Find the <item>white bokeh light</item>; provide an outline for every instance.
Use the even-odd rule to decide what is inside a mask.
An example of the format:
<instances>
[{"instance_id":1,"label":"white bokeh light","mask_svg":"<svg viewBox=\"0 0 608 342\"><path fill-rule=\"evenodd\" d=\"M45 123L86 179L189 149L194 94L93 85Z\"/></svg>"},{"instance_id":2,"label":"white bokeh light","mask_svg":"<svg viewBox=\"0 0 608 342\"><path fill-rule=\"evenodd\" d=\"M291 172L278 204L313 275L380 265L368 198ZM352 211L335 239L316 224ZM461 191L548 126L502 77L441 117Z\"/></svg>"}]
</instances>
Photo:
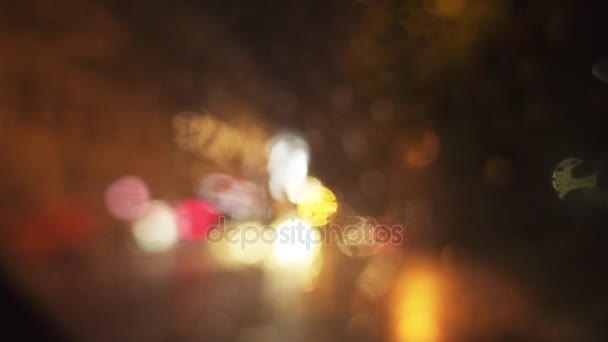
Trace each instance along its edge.
<instances>
[{"instance_id":1,"label":"white bokeh light","mask_svg":"<svg viewBox=\"0 0 608 342\"><path fill-rule=\"evenodd\" d=\"M309 147L306 141L302 138L296 135L290 134L283 134L274 138L269 142L268 153L268 170L270 178L269 185L271 195L275 200L283 201L286 193L295 188L305 181L308 175L309 155Z\"/></svg>"},{"instance_id":2,"label":"white bokeh light","mask_svg":"<svg viewBox=\"0 0 608 342\"><path fill-rule=\"evenodd\" d=\"M137 244L142 249L151 252L159 252L169 250L177 243L178 237L178 232L175 214L170 206L164 202L160 201L153 201L144 215L134 222L132 228L133 234Z\"/></svg>"},{"instance_id":3,"label":"white bokeh light","mask_svg":"<svg viewBox=\"0 0 608 342\"><path fill-rule=\"evenodd\" d=\"M318 239L312 242L311 238L317 237L311 224L297 218L291 218L277 225L278 236L274 243L274 255L276 263L280 265L292 265L304 267L312 264L319 253L320 247ZM301 234L296 234L297 230L301 230Z\"/></svg>"},{"instance_id":4,"label":"white bokeh light","mask_svg":"<svg viewBox=\"0 0 608 342\"><path fill-rule=\"evenodd\" d=\"M307 177L303 182L287 189L287 194L289 201L295 204L305 203L314 201L318 199L323 188L322 184L320 180L314 177Z\"/></svg>"}]
</instances>

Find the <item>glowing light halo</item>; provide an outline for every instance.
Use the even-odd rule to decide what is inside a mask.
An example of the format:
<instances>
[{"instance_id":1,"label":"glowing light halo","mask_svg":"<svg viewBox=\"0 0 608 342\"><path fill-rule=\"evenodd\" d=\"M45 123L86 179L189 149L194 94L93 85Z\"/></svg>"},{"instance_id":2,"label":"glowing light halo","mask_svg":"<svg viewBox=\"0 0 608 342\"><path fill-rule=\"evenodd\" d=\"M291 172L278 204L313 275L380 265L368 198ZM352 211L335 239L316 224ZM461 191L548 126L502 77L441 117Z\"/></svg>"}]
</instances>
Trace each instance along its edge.
<instances>
[{"instance_id":1,"label":"glowing light halo","mask_svg":"<svg viewBox=\"0 0 608 342\"><path fill-rule=\"evenodd\" d=\"M219 212L237 220L262 220L266 218L267 214L267 199L266 192L256 184L250 181L242 179L236 179L228 175L220 174L211 174L202 179L196 192L198 196L214 205Z\"/></svg>"},{"instance_id":2,"label":"glowing light halo","mask_svg":"<svg viewBox=\"0 0 608 342\"><path fill-rule=\"evenodd\" d=\"M275 230L275 238L272 245L273 251L273 260L274 264L281 267L288 266L296 266L304 268L312 264L315 258L320 255L321 247L321 242L317 231L315 231L314 226L295 215L288 215L279 219L272 224Z\"/></svg>"},{"instance_id":3,"label":"glowing light halo","mask_svg":"<svg viewBox=\"0 0 608 342\"><path fill-rule=\"evenodd\" d=\"M267 144L267 159L268 157L267 169L269 176L269 186L270 192L273 198L279 201L284 201L287 192L303 183L308 175L309 157L309 147L307 142L301 137L294 134L284 133L273 137Z\"/></svg>"},{"instance_id":4,"label":"glowing light halo","mask_svg":"<svg viewBox=\"0 0 608 342\"><path fill-rule=\"evenodd\" d=\"M193 241L204 239L208 230L214 225L219 224L219 214L211 204L195 198L185 200L178 204L174 209L177 220L179 236L184 240Z\"/></svg>"},{"instance_id":5,"label":"glowing light halo","mask_svg":"<svg viewBox=\"0 0 608 342\"><path fill-rule=\"evenodd\" d=\"M441 336L438 316L441 305L441 284L439 276L431 269L426 265L410 265L408 272L404 272L399 275L393 290L393 297L390 302L392 307L392 314L394 325L394 333L397 340L404 341L439 341Z\"/></svg>"},{"instance_id":6,"label":"glowing light halo","mask_svg":"<svg viewBox=\"0 0 608 342\"><path fill-rule=\"evenodd\" d=\"M302 219L310 223L314 226L322 226L326 224L330 221L331 216L337 212L338 206L336 197L331 190L323 186L319 186L310 193L307 194L297 206L298 213Z\"/></svg>"},{"instance_id":7,"label":"glowing light halo","mask_svg":"<svg viewBox=\"0 0 608 342\"><path fill-rule=\"evenodd\" d=\"M273 224L276 232L276 238L272 245L272 255L266 265L272 270L273 278L280 283L276 285L283 287L297 286L304 291L309 291L315 288L319 273L323 264L322 245L322 237L319 233L311 224L292 214L278 220ZM288 284L284 282L285 277L291 280ZM303 240L297 235L301 232Z\"/></svg>"},{"instance_id":8,"label":"glowing light halo","mask_svg":"<svg viewBox=\"0 0 608 342\"><path fill-rule=\"evenodd\" d=\"M257 237L254 239L251 234L256 234L263 231L264 227L261 223L254 221L239 223L235 221L228 221L221 231L211 234L208 245L211 256L219 266L230 269L237 269L241 267L257 265L263 265L271 255L272 251L272 245ZM229 228L232 232L227 232Z\"/></svg>"},{"instance_id":9,"label":"glowing light halo","mask_svg":"<svg viewBox=\"0 0 608 342\"><path fill-rule=\"evenodd\" d=\"M148 208L150 200L150 194L148 188L143 180L136 176L125 176L120 178L108 186L105 193L104 200L107 209L112 216L123 221L132 221L141 216Z\"/></svg>"},{"instance_id":10,"label":"glowing light halo","mask_svg":"<svg viewBox=\"0 0 608 342\"><path fill-rule=\"evenodd\" d=\"M304 181L287 189L287 196L290 202L296 204L313 202L319 198L321 190L322 184L320 180L314 177L306 177Z\"/></svg>"},{"instance_id":11,"label":"glowing light halo","mask_svg":"<svg viewBox=\"0 0 608 342\"><path fill-rule=\"evenodd\" d=\"M178 229L175 215L171 207L166 203L162 201L152 201L146 213L135 221L132 225L132 231L137 245L142 249L149 252L160 252L169 250L178 242Z\"/></svg>"}]
</instances>

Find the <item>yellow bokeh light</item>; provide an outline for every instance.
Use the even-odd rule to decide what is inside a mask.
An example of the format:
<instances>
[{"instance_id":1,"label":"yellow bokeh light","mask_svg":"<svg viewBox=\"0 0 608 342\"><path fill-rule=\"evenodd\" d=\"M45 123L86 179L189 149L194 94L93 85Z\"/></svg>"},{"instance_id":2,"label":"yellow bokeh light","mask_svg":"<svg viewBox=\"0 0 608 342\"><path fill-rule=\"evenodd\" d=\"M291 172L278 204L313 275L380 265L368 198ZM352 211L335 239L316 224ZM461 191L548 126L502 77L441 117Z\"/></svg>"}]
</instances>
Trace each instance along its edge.
<instances>
[{"instance_id":1,"label":"yellow bokeh light","mask_svg":"<svg viewBox=\"0 0 608 342\"><path fill-rule=\"evenodd\" d=\"M399 341L425 342L429 342L438 340L438 328L434 317L428 313L416 313L418 314L413 314L404 319L402 324L400 324L398 333L400 337Z\"/></svg>"},{"instance_id":2,"label":"yellow bokeh light","mask_svg":"<svg viewBox=\"0 0 608 342\"><path fill-rule=\"evenodd\" d=\"M224 234L221 239L217 239L213 235L209 242L209 251L214 260L221 266L229 268L238 268L244 266L254 265L263 263L271 251L271 245L266 243L260 237L265 228L260 223L254 222L248 222L235 225L230 223L224 227ZM232 232L226 233L227 229Z\"/></svg>"},{"instance_id":3,"label":"yellow bokeh light","mask_svg":"<svg viewBox=\"0 0 608 342\"><path fill-rule=\"evenodd\" d=\"M313 237L317 241L319 240L311 225L304 221L299 219L290 219L278 224L277 229L278 235L274 243L274 251L275 261L280 265L291 265L306 266L311 264L319 253L320 246L320 242L313 243L308 237Z\"/></svg>"},{"instance_id":4,"label":"yellow bokeh light","mask_svg":"<svg viewBox=\"0 0 608 342\"><path fill-rule=\"evenodd\" d=\"M308 291L314 289L316 282L322 263L321 236L310 223L298 218L292 218L283 221L275 225L277 234L276 239L273 245L275 271L282 275L282 279L289 279L298 283L303 290Z\"/></svg>"},{"instance_id":5,"label":"yellow bokeh light","mask_svg":"<svg viewBox=\"0 0 608 342\"><path fill-rule=\"evenodd\" d=\"M332 215L336 213L338 206L336 197L331 190L322 186L314 186L308 189L305 196L301 196L297 205L298 213L302 218L304 220L310 223L314 226L322 226L328 223Z\"/></svg>"},{"instance_id":6,"label":"yellow bokeh light","mask_svg":"<svg viewBox=\"0 0 608 342\"><path fill-rule=\"evenodd\" d=\"M393 303L393 315L395 326L395 336L397 341L428 342L439 340L438 312L440 291L439 286L439 281L436 275L427 270L414 270L398 281L395 290L395 297Z\"/></svg>"}]
</instances>

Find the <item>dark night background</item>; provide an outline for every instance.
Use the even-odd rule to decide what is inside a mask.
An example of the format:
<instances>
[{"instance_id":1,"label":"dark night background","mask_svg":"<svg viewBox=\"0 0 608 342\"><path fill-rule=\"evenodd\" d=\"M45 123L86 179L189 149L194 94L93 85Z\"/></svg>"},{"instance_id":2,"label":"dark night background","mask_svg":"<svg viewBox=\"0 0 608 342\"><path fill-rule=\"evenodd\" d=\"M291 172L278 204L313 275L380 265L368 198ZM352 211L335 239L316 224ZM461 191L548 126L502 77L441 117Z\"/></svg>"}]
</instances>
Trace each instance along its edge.
<instances>
[{"instance_id":1,"label":"dark night background","mask_svg":"<svg viewBox=\"0 0 608 342\"><path fill-rule=\"evenodd\" d=\"M121 174L141 174L159 198L186 197L196 176L208 172L240 173L234 164L198 159L172 145L170 124L173 114L188 110L205 110L237 126L255 125L271 132L286 127L301 131L311 142L312 172L338 193L339 200L363 216L395 215L413 229L405 250L424 251L440 261L448 254L473 302L481 303L459 319L468 322L448 340L602 341L608 338L607 289L608 156L604 113L608 112L608 86L592 76L592 64L608 56L608 23L603 1L462 0L463 11L432 16L421 0L344 0L76 1L0 1L0 211L2 263L7 271L0 309L7 341L40 332L39 340L58 330L77 340L134 340L138 341L235 340L209 331L193 332L173 320L171 328L139 333L169 316L131 317L141 312L152 312L165 305L157 293L181 293L179 282L198 283L185 276L166 284L128 274L143 265L137 261L123 262L130 249L123 227L106 216L100 199L106 185ZM52 243L33 249L27 244L26 219L62 204L86 207L94 221L86 243ZM586 160L579 174L597 173L599 187L571 193L561 201L550 183L553 170L565 157ZM384 332L369 338L344 334L347 313L339 310L308 318L311 335L318 340L368 340L387 338ZM406 167L402 157L409 148L422 148L429 132L440 139L439 152L425 167ZM216 274L198 290L182 290L203 304L212 284L250 282L254 288L258 274ZM345 259L335 274L337 292L350 292L348 280L364 263ZM370 171L384 175L385 190L376 194L360 190ZM240 313L240 325L259 320L258 313ZM255 299L243 299L240 311L255 311ZM336 307L353 307L344 295L336 299ZM504 286L518 302L502 298ZM426 209L426 214L409 208L412 202Z\"/></svg>"}]
</instances>

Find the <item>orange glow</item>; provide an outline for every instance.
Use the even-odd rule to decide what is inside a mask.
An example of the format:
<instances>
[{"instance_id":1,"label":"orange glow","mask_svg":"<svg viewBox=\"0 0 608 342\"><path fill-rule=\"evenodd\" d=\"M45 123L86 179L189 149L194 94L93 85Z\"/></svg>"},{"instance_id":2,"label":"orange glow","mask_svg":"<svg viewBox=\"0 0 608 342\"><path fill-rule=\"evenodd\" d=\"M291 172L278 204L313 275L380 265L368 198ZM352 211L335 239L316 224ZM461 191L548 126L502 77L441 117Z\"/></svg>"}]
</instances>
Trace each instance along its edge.
<instances>
[{"instance_id":1,"label":"orange glow","mask_svg":"<svg viewBox=\"0 0 608 342\"><path fill-rule=\"evenodd\" d=\"M466 6L466 0L425 0L424 4L428 11L429 11L434 15L442 17L454 17L458 16L462 13Z\"/></svg>"},{"instance_id":2,"label":"orange glow","mask_svg":"<svg viewBox=\"0 0 608 342\"><path fill-rule=\"evenodd\" d=\"M425 131L421 139L416 144L408 146L406 148L404 156L404 160L407 166L414 168L420 169L428 167L434 162L438 155L440 150L440 138L434 131Z\"/></svg>"},{"instance_id":3,"label":"orange glow","mask_svg":"<svg viewBox=\"0 0 608 342\"><path fill-rule=\"evenodd\" d=\"M430 271L425 269L415 269L408 272L398 280L395 290L395 296L392 301L393 307L393 321L395 325L394 330L395 341L406 341L423 342L438 341L440 333L438 322L438 314L440 290L440 286L438 277Z\"/></svg>"},{"instance_id":4,"label":"orange glow","mask_svg":"<svg viewBox=\"0 0 608 342\"><path fill-rule=\"evenodd\" d=\"M435 320L430 313L417 313L409 316L399 327L398 333L400 337L400 341L436 341L438 338L438 328Z\"/></svg>"}]
</instances>

